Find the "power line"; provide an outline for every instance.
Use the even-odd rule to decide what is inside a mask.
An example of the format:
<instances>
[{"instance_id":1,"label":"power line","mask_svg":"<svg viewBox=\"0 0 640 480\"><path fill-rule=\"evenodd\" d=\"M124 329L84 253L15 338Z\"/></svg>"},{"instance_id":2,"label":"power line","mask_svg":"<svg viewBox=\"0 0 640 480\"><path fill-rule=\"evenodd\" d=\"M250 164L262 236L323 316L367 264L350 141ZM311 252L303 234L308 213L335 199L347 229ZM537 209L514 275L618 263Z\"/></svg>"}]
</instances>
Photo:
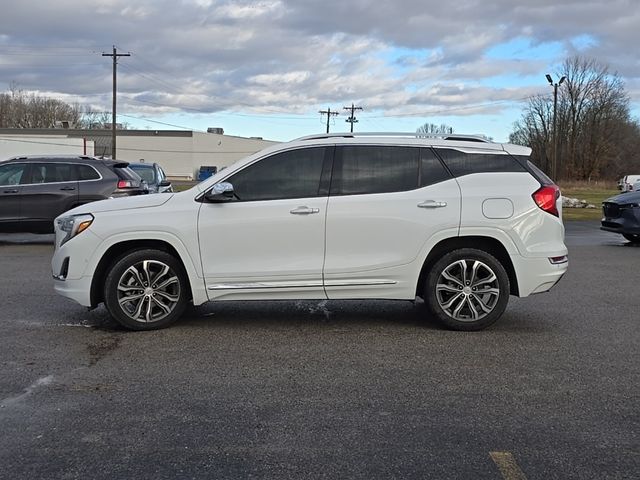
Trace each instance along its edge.
<instances>
[{"instance_id":1,"label":"power line","mask_svg":"<svg viewBox=\"0 0 640 480\"><path fill-rule=\"evenodd\" d=\"M326 129L326 133L329 133L330 121L331 117L339 115L339 112L331 111L330 107L329 109L322 111L324 110L322 110L318 112L322 115L327 115Z\"/></svg>"},{"instance_id":2,"label":"power line","mask_svg":"<svg viewBox=\"0 0 640 480\"><path fill-rule=\"evenodd\" d=\"M363 110L363 108L358 106L357 108L352 102L351 107L343 107L344 110L350 110L351 114L350 115L345 121L350 124L350 132L353 132L353 125L358 122L354 114L355 110Z\"/></svg>"}]
</instances>

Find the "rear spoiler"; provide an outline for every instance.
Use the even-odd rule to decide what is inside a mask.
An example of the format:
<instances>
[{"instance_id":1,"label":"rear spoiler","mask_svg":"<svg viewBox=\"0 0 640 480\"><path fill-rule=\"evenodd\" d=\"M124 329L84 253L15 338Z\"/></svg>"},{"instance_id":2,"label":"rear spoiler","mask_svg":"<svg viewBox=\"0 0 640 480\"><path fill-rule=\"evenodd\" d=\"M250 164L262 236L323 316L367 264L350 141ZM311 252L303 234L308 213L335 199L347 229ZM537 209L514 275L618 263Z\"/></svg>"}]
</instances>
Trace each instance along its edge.
<instances>
[{"instance_id":1,"label":"rear spoiler","mask_svg":"<svg viewBox=\"0 0 640 480\"><path fill-rule=\"evenodd\" d=\"M115 168L125 168L129 166L129 162L121 161L109 161L110 164Z\"/></svg>"}]
</instances>

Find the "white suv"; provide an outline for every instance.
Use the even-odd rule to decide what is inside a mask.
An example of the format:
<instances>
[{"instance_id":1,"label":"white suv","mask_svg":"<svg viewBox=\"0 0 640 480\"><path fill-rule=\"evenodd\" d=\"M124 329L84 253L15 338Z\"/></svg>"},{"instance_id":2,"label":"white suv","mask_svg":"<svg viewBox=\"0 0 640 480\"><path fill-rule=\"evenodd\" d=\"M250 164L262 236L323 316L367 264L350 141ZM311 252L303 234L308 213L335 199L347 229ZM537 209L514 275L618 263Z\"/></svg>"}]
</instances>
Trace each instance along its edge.
<instances>
[{"instance_id":1,"label":"white suv","mask_svg":"<svg viewBox=\"0 0 640 480\"><path fill-rule=\"evenodd\" d=\"M392 299L412 301L422 296L431 315L455 330L479 330L495 322L504 312L510 294L522 297L550 290L565 273L568 267L559 189L528 160L529 148L488 142L479 137L448 135L444 137L409 134L342 134L305 137L268 148L242 160L185 192L109 200L83 205L56 219L56 248L52 263L55 291L90 308L104 302L109 313L124 326L138 331L165 327L178 319L188 304L199 305L207 301L298 299Z\"/></svg>"}]
</instances>

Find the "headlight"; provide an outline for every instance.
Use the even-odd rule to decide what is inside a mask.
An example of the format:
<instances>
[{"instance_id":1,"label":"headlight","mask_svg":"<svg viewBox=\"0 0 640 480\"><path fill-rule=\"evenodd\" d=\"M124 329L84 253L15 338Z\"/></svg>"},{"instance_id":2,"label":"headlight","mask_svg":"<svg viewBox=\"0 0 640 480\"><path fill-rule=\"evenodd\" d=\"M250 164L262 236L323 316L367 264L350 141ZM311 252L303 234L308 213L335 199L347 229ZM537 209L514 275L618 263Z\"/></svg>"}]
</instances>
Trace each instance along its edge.
<instances>
[{"instance_id":1,"label":"headlight","mask_svg":"<svg viewBox=\"0 0 640 480\"><path fill-rule=\"evenodd\" d=\"M79 215L72 215L61 217L56 220L58 228L66 234L60 243L62 245L77 235L81 233L89 227L95 218L90 214L81 214Z\"/></svg>"}]
</instances>

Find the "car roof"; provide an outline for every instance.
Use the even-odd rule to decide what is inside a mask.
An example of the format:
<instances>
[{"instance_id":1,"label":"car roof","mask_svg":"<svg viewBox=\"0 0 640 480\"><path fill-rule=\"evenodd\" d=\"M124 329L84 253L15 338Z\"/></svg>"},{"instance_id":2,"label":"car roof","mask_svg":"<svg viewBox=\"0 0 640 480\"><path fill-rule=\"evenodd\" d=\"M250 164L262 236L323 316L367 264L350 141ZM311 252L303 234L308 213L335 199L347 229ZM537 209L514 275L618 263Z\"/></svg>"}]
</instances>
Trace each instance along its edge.
<instances>
[{"instance_id":1,"label":"car roof","mask_svg":"<svg viewBox=\"0 0 640 480\"><path fill-rule=\"evenodd\" d=\"M76 162L99 161L105 161L95 157L84 155L80 155L76 156L72 155L29 155L27 156L15 156L6 161L24 161L28 162L37 161L53 161ZM121 163L120 161L115 163Z\"/></svg>"},{"instance_id":2,"label":"car roof","mask_svg":"<svg viewBox=\"0 0 640 480\"><path fill-rule=\"evenodd\" d=\"M128 162L130 167L139 168L139 167L146 168L153 168L158 164L154 163L150 163L134 162Z\"/></svg>"}]
</instances>

